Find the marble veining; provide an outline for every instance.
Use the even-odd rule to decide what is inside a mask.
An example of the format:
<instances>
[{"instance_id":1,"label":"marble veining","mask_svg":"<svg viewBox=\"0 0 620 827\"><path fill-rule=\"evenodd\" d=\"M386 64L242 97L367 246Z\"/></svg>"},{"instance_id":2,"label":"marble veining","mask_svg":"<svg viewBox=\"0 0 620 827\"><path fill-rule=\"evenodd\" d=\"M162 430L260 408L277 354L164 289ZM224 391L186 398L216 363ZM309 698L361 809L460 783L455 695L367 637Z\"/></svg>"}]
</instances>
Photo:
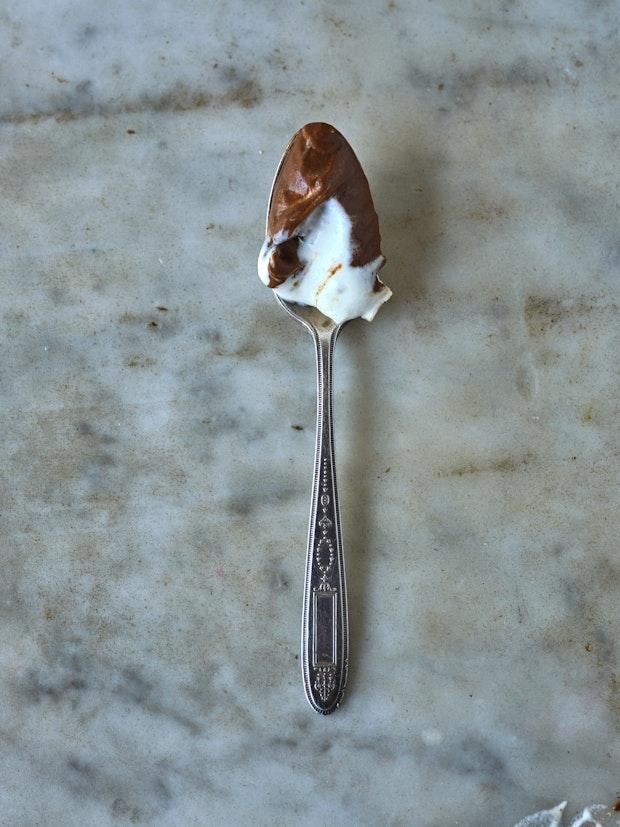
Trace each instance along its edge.
<instances>
[{"instance_id":1,"label":"marble veining","mask_svg":"<svg viewBox=\"0 0 620 827\"><path fill-rule=\"evenodd\" d=\"M613 808L620 795L620 625L617 488L618 286L618 6L611 2L405 0L257 2L102 3L5 3L2 10L1 186L2 575L0 584L1 820L6 827L110 825L377 825L431 827L507 827L567 799L565 825L595 802ZM382 273L395 294L373 323L355 322L339 338L335 368L336 445L350 605L351 652L348 689L342 708L329 719L314 715L304 701L298 656L305 541L314 441L314 371L311 341L278 307L255 273L271 179L282 149L297 127L313 119L331 122L351 141L370 180L388 262Z\"/></svg>"}]
</instances>

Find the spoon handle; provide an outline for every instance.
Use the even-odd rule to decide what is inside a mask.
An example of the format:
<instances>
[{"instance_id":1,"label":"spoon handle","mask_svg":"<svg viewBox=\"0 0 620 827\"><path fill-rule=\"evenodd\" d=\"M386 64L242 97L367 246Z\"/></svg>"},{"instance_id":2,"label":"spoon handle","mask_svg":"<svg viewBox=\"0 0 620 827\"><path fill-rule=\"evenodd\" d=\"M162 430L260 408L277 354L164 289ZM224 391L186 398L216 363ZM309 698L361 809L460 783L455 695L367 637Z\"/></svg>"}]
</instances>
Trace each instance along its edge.
<instances>
[{"instance_id":1,"label":"spoon handle","mask_svg":"<svg viewBox=\"0 0 620 827\"><path fill-rule=\"evenodd\" d=\"M340 326L328 332L314 329L313 334L316 351L317 373L317 437L305 578L302 623L302 669L306 696L313 709L322 714L330 714L339 705L346 685L348 656L348 628L345 571L341 535L335 464L332 417L332 360L335 343Z\"/></svg>"}]
</instances>

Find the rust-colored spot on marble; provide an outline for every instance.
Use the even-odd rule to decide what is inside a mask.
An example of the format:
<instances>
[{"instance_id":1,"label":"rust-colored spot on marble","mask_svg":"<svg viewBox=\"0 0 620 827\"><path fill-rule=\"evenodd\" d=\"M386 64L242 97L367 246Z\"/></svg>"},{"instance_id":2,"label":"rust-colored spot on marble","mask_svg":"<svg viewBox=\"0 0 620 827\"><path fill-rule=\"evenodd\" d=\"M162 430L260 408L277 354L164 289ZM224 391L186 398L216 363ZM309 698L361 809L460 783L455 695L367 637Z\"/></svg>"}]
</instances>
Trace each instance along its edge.
<instances>
[{"instance_id":1,"label":"rust-colored spot on marble","mask_svg":"<svg viewBox=\"0 0 620 827\"><path fill-rule=\"evenodd\" d=\"M564 299L551 296L531 295L526 298L523 311L529 334L533 336L539 336L547 333L559 327L562 322L571 321L576 329L584 329L588 319L593 313L600 314L604 312L616 313L619 307L613 302L606 302L604 296L587 296L581 295Z\"/></svg>"},{"instance_id":2,"label":"rust-colored spot on marble","mask_svg":"<svg viewBox=\"0 0 620 827\"><path fill-rule=\"evenodd\" d=\"M481 205L469 210L465 214L465 218L471 220L488 223L496 219L505 217L508 213L508 209L506 206L499 204L481 204Z\"/></svg>"},{"instance_id":3,"label":"rust-colored spot on marble","mask_svg":"<svg viewBox=\"0 0 620 827\"><path fill-rule=\"evenodd\" d=\"M147 368L152 366L156 364L156 360L150 357L133 357L126 363L127 367L134 368Z\"/></svg>"},{"instance_id":4,"label":"rust-colored spot on marble","mask_svg":"<svg viewBox=\"0 0 620 827\"><path fill-rule=\"evenodd\" d=\"M496 459L485 462L481 462L471 461L451 469L438 472L437 476L441 477L454 476L458 477L483 473L510 473L522 470L534 460L537 456L532 452L527 452L520 456L505 455Z\"/></svg>"},{"instance_id":5,"label":"rust-colored spot on marble","mask_svg":"<svg viewBox=\"0 0 620 827\"><path fill-rule=\"evenodd\" d=\"M119 318L119 322L123 324L129 324L134 323L139 320L139 317L132 313L125 311Z\"/></svg>"}]
</instances>

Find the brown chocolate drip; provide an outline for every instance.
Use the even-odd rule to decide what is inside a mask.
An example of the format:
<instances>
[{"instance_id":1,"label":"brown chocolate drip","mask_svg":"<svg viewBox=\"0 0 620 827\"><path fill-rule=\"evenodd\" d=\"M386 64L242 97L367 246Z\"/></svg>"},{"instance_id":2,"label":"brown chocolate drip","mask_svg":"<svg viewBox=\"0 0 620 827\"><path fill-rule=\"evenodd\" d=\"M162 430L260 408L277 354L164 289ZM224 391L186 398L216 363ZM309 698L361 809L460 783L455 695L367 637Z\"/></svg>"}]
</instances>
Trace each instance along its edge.
<instances>
[{"instance_id":1,"label":"brown chocolate drip","mask_svg":"<svg viewBox=\"0 0 620 827\"><path fill-rule=\"evenodd\" d=\"M333 197L337 198L352 220L353 266L363 266L381 255L379 226L368 183L361 166L348 142L334 127L324 123L311 123L303 127L294 136L279 171L273 190L268 219L268 235L270 242L281 232L286 240L275 246L269 261L269 287L276 287L303 267L297 255L299 240L295 234L299 227L318 206ZM380 290L383 284L375 277L374 291Z\"/></svg>"}]
</instances>

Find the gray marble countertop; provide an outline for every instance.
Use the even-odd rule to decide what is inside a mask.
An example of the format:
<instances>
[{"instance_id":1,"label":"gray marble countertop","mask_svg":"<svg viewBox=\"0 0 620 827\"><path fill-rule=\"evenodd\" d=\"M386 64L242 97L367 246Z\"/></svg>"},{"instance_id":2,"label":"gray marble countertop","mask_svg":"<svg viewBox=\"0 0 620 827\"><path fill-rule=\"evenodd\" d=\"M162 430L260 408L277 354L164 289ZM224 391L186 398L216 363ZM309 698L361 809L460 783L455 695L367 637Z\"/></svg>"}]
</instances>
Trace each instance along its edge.
<instances>
[{"instance_id":1,"label":"gray marble countertop","mask_svg":"<svg viewBox=\"0 0 620 827\"><path fill-rule=\"evenodd\" d=\"M113 825L389 825L393 827L507 827L568 797L567 819L591 803L612 804L620 793L620 570L614 394L618 384L618 6L614 2L378 0L370 2L81 2L3 3L0 126L2 137L2 514L1 644L2 824L74 827ZM278 307L255 273L268 191L280 153L294 130L311 119L331 122L349 138L370 178L388 259L383 275L395 294L373 323L355 322L343 332L336 353L337 452L349 589L352 646L349 688L341 710L327 718L314 715L304 701L298 659L301 588L314 435L314 369L311 341Z\"/></svg>"}]
</instances>

